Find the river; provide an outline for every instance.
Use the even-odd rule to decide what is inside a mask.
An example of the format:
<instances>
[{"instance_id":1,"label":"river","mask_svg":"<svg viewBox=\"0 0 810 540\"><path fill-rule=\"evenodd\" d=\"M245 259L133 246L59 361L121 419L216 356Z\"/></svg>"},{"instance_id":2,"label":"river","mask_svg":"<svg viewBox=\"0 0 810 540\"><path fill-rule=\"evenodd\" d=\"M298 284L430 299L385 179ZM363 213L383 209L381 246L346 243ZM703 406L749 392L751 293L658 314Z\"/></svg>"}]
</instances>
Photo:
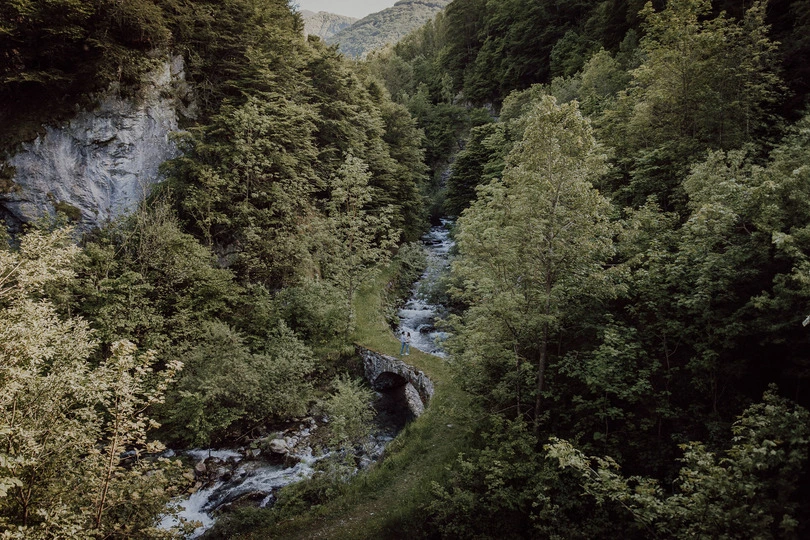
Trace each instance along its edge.
<instances>
[{"instance_id":1,"label":"river","mask_svg":"<svg viewBox=\"0 0 810 540\"><path fill-rule=\"evenodd\" d=\"M323 419L307 418L274 435L276 441L282 440L292 448L285 459L269 452L266 445L225 449L202 449L180 452L194 462L199 481L197 491L178 503L178 517L168 516L161 521L160 528L169 529L179 524L178 518L201 524L188 538L197 538L214 525L217 514L231 505L248 504L261 507L270 506L274 501L275 493L283 486L311 477L315 470L315 465L325 454L316 455L308 441L323 424ZM429 292L447 269L449 251L452 246L446 221L440 226L434 226L422 239L427 251L427 266L421 277L412 287L410 297L398 314L400 322L397 332L411 332L413 348L441 357L446 356L440 345L447 335L435 328L436 319L443 315L443 307L429 303ZM368 466L382 456L385 446L404 427L407 411L396 410L403 404L392 401L390 397L380 393L374 405L378 413L375 423L375 431L365 453L360 459L360 467Z\"/></svg>"},{"instance_id":2,"label":"river","mask_svg":"<svg viewBox=\"0 0 810 540\"><path fill-rule=\"evenodd\" d=\"M427 266L421 277L412 287L410 297L398 314L400 321L397 331L397 337L404 331L411 334L411 346L421 351L441 357L447 356L441 345L448 334L436 329L436 319L445 316L445 307L430 302L431 292L448 269L449 261L449 252L453 245L448 227L451 222L443 220L441 225L433 226L422 239L427 251Z\"/></svg>"}]
</instances>

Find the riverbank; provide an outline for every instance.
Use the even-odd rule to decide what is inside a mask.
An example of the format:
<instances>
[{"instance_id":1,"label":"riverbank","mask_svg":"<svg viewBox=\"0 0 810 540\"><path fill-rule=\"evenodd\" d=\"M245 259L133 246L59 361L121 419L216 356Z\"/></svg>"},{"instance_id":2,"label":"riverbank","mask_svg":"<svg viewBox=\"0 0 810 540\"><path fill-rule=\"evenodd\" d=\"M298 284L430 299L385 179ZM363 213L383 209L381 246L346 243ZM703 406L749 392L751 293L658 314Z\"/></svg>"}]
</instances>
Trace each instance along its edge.
<instances>
[{"instance_id":1,"label":"riverbank","mask_svg":"<svg viewBox=\"0 0 810 540\"><path fill-rule=\"evenodd\" d=\"M431 381L423 373L396 359L358 345L363 361L358 362L356 355L345 353L345 341L335 351L343 357L346 367L356 378L363 375L377 392L373 407L376 412L369 435L357 441L350 460L344 459L345 453L332 446L329 440L331 419L314 409L309 417L271 426L257 426L258 438L241 438L215 450L179 451L195 466L195 492L178 503L178 515L164 516L160 528L169 529L179 525L179 520L202 523L188 538L197 538L204 534L209 538L229 537L232 531L253 508L273 507L273 517L295 515L332 498L346 488L345 475L352 476L380 459L386 447L410 420L422 414L433 392ZM441 306L427 305L424 290L446 270L449 249L452 244L446 226L433 227L423 238L422 244L405 244L389 266L384 286L380 290L380 311L388 324L410 325L417 338L413 345L423 351L435 352L438 346L430 341L430 332L435 330L434 318L441 312ZM400 387L398 376L404 376L414 384ZM312 478L299 486L287 487Z\"/></svg>"},{"instance_id":2,"label":"riverbank","mask_svg":"<svg viewBox=\"0 0 810 540\"><path fill-rule=\"evenodd\" d=\"M435 393L426 412L407 426L387 448L384 460L356 476L340 495L293 518L277 523L271 522L271 515L257 513L228 531L229 538L308 538L349 539L402 537L409 530L418 529L424 518L423 506L430 500L432 482L444 483L448 466L467 445L475 421L469 415L468 396L453 384L451 372L446 360L413 349L407 363L426 373L434 383ZM354 341L366 347L392 356L398 356L400 344L384 319L381 292L396 273L396 268L389 268L359 291L356 303L356 327Z\"/></svg>"}]
</instances>

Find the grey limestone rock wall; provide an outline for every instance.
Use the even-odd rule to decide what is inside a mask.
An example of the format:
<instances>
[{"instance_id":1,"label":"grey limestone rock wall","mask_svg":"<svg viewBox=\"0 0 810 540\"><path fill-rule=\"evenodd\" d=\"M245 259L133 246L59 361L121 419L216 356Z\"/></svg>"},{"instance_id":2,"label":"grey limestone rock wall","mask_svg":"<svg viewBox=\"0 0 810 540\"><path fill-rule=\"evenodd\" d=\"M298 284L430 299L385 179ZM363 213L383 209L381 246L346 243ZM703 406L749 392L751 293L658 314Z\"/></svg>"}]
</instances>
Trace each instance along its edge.
<instances>
[{"instance_id":1,"label":"grey limestone rock wall","mask_svg":"<svg viewBox=\"0 0 810 540\"><path fill-rule=\"evenodd\" d=\"M132 210L160 178L159 167L163 162L178 155L178 150L169 135L178 129L178 110L193 118L193 110L183 109L183 100L190 97L190 89L186 83L182 56L168 58L150 76L139 99L123 99L111 92L102 98L94 110L80 112L64 126L47 126L43 135L24 145L22 150L5 161L14 168L13 189L8 193L0 195L0 212L13 228L46 215L53 215L58 204L62 209L69 209L77 217L77 209L81 214L79 227L86 230L102 224Z\"/></svg>"},{"instance_id":2,"label":"grey limestone rock wall","mask_svg":"<svg viewBox=\"0 0 810 540\"><path fill-rule=\"evenodd\" d=\"M404 385L405 396L411 411L417 417L423 413L434 393L433 382L422 372L396 358L357 345L356 350L363 360L365 374L372 387L378 390L386 390Z\"/></svg>"}]
</instances>

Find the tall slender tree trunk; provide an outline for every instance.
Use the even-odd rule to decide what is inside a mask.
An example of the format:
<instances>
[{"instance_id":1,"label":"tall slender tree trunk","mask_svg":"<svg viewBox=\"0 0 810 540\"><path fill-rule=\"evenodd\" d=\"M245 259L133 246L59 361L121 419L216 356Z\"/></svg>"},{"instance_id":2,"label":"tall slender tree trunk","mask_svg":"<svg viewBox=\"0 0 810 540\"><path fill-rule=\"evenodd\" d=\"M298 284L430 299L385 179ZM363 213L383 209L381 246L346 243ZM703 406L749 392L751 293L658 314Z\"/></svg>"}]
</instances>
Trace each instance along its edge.
<instances>
[{"instance_id":1,"label":"tall slender tree trunk","mask_svg":"<svg viewBox=\"0 0 810 540\"><path fill-rule=\"evenodd\" d=\"M33 478L27 489L23 494L24 489L20 488L21 496L21 500L23 511L23 526L27 527L29 525L30 505L34 482Z\"/></svg>"},{"instance_id":2,"label":"tall slender tree trunk","mask_svg":"<svg viewBox=\"0 0 810 540\"><path fill-rule=\"evenodd\" d=\"M544 374L547 362L548 337L549 331L548 325L545 325L543 333L537 367L538 368L537 379L536 396L534 416L534 435L539 434L540 419L542 404L542 392L544 385Z\"/></svg>"},{"instance_id":3,"label":"tall slender tree trunk","mask_svg":"<svg viewBox=\"0 0 810 540\"><path fill-rule=\"evenodd\" d=\"M109 455L101 488L98 499L95 520L95 528L100 530L106 504L109 487L112 479L117 457L119 450L119 439L121 419L119 399L116 399L116 413L114 435L109 448Z\"/></svg>"},{"instance_id":4,"label":"tall slender tree trunk","mask_svg":"<svg viewBox=\"0 0 810 540\"><path fill-rule=\"evenodd\" d=\"M537 382L534 421L534 434L539 435L540 418L542 403L542 393L544 386L544 376L547 363L548 345L550 330L548 319L551 312L551 294L553 287L553 279L551 270L547 268L545 279L545 315L547 318L543 327L539 354L538 359ZM557 199L555 199L554 207L556 208ZM548 246L553 245L549 239ZM554 250L550 246L549 253Z\"/></svg>"},{"instance_id":5,"label":"tall slender tree trunk","mask_svg":"<svg viewBox=\"0 0 810 540\"><path fill-rule=\"evenodd\" d=\"M520 417L522 416L521 403L521 374L520 357L517 350L517 343L515 343L514 348L516 364L516 398L517 416Z\"/></svg>"},{"instance_id":6,"label":"tall slender tree trunk","mask_svg":"<svg viewBox=\"0 0 810 540\"><path fill-rule=\"evenodd\" d=\"M352 330L353 310L353 300L355 288L354 281L352 278L348 287L347 297L346 312L346 323L345 332L347 340L351 335Z\"/></svg>"}]
</instances>

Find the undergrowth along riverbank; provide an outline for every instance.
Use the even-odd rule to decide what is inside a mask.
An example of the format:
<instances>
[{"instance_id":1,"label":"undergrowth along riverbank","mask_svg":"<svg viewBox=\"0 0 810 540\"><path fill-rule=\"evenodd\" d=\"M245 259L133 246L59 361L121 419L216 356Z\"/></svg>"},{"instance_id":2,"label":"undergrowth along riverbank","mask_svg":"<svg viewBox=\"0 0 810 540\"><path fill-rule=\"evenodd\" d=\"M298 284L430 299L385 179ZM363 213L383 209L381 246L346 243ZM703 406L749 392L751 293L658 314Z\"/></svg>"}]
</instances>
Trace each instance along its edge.
<instances>
[{"instance_id":1,"label":"undergrowth along riverbank","mask_svg":"<svg viewBox=\"0 0 810 540\"><path fill-rule=\"evenodd\" d=\"M408 537L419 537L424 515L423 508L429 501L433 482L442 483L447 474L447 467L467 445L475 420L470 417L469 396L453 383L450 367L445 360L413 349L407 361L430 376L435 386L435 394L425 413L407 426L388 447L383 460L355 477L325 502L311 506L294 516L280 515L274 512L253 512L229 519L212 538L311 538L352 539L397 537L407 533ZM396 266L391 266L359 291L356 301L356 327L354 341L368 348L393 356L398 356L400 344L385 320L382 293L397 273ZM302 499L306 499L306 482L296 488Z\"/></svg>"}]
</instances>

